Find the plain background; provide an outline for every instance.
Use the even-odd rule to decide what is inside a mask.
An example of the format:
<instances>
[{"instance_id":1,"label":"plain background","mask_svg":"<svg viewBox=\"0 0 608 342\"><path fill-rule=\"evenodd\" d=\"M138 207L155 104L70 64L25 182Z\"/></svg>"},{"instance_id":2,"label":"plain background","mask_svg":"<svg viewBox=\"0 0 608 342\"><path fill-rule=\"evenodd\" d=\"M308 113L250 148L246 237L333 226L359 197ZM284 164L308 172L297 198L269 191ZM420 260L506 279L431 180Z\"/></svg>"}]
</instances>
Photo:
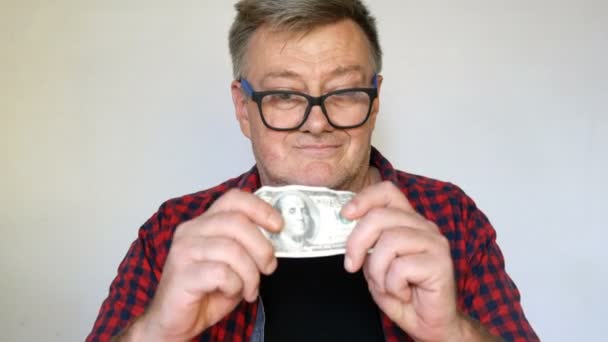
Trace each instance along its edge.
<instances>
[{"instance_id":1,"label":"plain background","mask_svg":"<svg viewBox=\"0 0 608 342\"><path fill-rule=\"evenodd\" d=\"M247 170L253 163L248 141L242 137L233 114L229 90L231 74L226 35L234 14L232 1L156 0L0 0L0 229L0 329L3 341L80 341L89 332L118 265L141 224L168 198L204 189ZM493 222L511 274L522 292L526 314L540 336L547 341L603 341L607 310L606 218L608 183L608 3L604 0L429 1L375 0L369 5L377 17L385 54L384 83L379 121L374 142L398 168L456 183L472 196Z\"/></svg>"}]
</instances>

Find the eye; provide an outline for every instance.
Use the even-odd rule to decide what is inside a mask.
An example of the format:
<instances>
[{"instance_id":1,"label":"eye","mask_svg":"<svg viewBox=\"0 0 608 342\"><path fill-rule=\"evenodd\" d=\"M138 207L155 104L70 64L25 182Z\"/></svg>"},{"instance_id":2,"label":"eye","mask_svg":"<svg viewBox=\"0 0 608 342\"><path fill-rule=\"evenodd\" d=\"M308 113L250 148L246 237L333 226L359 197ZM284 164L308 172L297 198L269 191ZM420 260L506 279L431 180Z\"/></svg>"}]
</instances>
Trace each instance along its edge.
<instances>
[{"instance_id":1,"label":"eye","mask_svg":"<svg viewBox=\"0 0 608 342\"><path fill-rule=\"evenodd\" d=\"M267 99L266 100L270 102L280 103L284 103L293 102L298 97L294 95L289 93L277 93L275 94L269 95Z\"/></svg>"},{"instance_id":2,"label":"eye","mask_svg":"<svg viewBox=\"0 0 608 342\"><path fill-rule=\"evenodd\" d=\"M290 208L289 211L290 214L295 214L296 213L296 209L294 208Z\"/></svg>"},{"instance_id":3,"label":"eye","mask_svg":"<svg viewBox=\"0 0 608 342\"><path fill-rule=\"evenodd\" d=\"M283 94L279 94L275 95L279 100L286 101L290 100L294 97L293 96L292 94L284 93Z\"/></svg>"},{"instance_id":4,"label":"eye","mask_svg":"<svg viewBox=\"0 0 608 342\"><path fill-rule=\"evenodd\" d=\"M269 110L276 109L281 111L293 109L298 109L298 110L307 105L307 101L306 97L297 94L293 94L288 92L277 92L267 95L264 99L262 105L265 106L264 109ZM268 111L265 113L269 113Z\"/></svg>"}]
</instances>

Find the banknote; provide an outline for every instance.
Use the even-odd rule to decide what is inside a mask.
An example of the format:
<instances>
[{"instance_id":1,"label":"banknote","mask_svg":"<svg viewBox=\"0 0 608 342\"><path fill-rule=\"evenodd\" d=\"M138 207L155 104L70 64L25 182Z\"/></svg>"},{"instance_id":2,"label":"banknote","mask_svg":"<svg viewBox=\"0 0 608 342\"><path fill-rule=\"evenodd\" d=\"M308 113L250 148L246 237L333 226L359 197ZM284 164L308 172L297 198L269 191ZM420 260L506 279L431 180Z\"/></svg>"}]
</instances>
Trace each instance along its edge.
<instances>
[{"instance_id":1,"label":"banknote","mask_svg":"<svg viewBox=\"0 0 608 342\"><path fill-rule=\"evenodd\" d=\"M284 228L279 234L273 234L261 229L274 246L276 256L286 258L303 258L318 257L344 254L346 241L357 221L349 221L340 215L341 208L354 197L354 193L346 191L337 191L326 188L292 185L280 187L273 187L265 186L259 189L255 194L281 212L284 220Z\"/></svg>"}]
</instances>

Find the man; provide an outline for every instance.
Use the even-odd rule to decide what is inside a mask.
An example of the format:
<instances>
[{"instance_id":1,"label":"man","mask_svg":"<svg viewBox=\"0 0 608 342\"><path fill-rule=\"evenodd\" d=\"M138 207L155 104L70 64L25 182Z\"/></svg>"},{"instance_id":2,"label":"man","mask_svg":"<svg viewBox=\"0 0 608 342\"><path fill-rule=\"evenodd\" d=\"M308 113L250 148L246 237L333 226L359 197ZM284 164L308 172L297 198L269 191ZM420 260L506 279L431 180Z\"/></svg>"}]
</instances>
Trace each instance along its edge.
<instances>
[{"instance_id":1,"label":"man","mask_svg":"<svg viewBox=\"0 0 608 342\"><path fill-rule=\"evenodd\" d=\"M305 199L306 195L298 191L289 191L279 195L273 207L279 211L284 220L284 224L283 228L279 234L274 234L270 237L275 241L274 245L276 250L289 251L298 250L303 246L307 245L314 236L314 224L310 208Z\"/></svg>"},{"instance_id":2,"label":"man","mask_svg":"<svg viewBox=\"0 0 608 342\"><path fill-rule=\"evenodd\" d=\"M88 340L145 341L213 341L336 340L497 341L538 341L522 311L517 288L506 273L501 252L495 242L495 231L473 201L454 185L398 171L370 144L379 109L381 54L375 23L364 5L356 0L241 0L236 6L238 13L229 36L235 79L231 87L236 116L243 134L250 139L257 164L252 170L209 190L167 201L141 229L119 269ZM281 186L292 184L321 186L358 193L340 212L346 219L359 221L348 240L344 257L297 260L293 263L276 260L272 246L257 227L277 234L284 225L279 211L250 193L263 185Z\"/></svg>"}]
</instances>

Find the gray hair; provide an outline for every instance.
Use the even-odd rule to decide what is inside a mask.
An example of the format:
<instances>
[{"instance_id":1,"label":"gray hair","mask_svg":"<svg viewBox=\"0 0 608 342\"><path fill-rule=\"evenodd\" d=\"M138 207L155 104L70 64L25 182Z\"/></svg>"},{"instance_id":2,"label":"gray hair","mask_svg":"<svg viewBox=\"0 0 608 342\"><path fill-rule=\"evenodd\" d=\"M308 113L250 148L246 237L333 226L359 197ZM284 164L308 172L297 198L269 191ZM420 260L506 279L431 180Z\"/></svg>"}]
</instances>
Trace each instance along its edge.
<instances>
[{"instance_id":1,"label":"gray hair","mask_svg":"<svg viewBox=\"0 0 608 342\"><path fill-rule=\"evenodd\" d=\"M344 19L351 19L360 27L366 36L370 46L371 60L376 73L380 73L382 66L382 52L379 41L375 19L361 0L241 0L235 6L237 14L229 33L229 46L232 59L234 79L239 79L244 76L245 68L246 51L250 40L255 30L264 25L268 25L271 29L292 32L305 32L320 26L332 23Z\"/></svg>"}]
</instances>

